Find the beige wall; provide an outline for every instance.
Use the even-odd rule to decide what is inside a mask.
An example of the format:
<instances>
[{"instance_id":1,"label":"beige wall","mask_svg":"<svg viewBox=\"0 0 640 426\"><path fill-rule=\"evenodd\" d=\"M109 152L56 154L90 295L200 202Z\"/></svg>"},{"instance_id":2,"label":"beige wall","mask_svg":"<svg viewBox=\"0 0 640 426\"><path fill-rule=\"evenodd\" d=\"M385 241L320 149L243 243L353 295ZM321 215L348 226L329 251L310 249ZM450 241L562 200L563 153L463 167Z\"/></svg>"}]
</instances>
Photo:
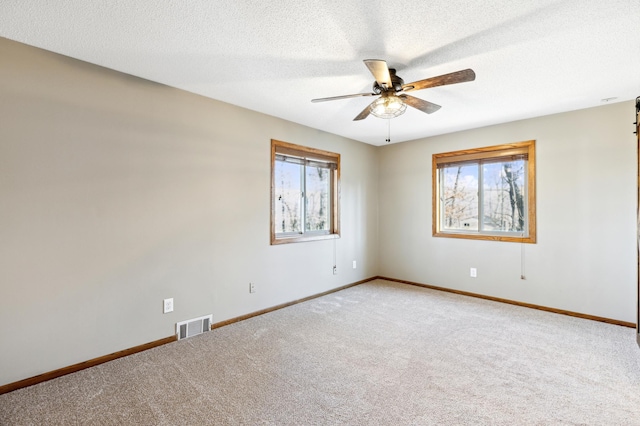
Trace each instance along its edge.
<instances>
[{"instance_id":1,"label":"beige wall","mask_svg":"<svg viewBox=\"0 0 640 426\"><path fill-rule=\"evenodd\" d=\"M217 322L358 281L377 275L377 182L378 152L374 147L2 39L0 41L0 311L0 385L15 381L172 335L176 322L212 313ZM338 275L333 276L334 241L325 241L269 246L270 138L334 151L342 154L342 237L335 242ZM175 312L162 315L162 299L175 298ZM257 292L249 295L249 281L256 283ZM352 269L352 260L357 260L358 269Z\"/></svg>"},{"instance_id":2,"label":"beige wall","mask_svg":"<svg viewBox=\"0 0 640 426\"><path fill-rule=\"evenodd\" d=\"M635 323L636 265L635 220L636 198L636 145L633 133L634 107L631 101L601 107L526 120L388 146L381 149L380 180L380 275L391 277ZM432 154L476 147L496 145L536 139L537 182L537 244L526 244L434 238L431 231ZM478 268L478 278L469 278L469 267ZM523 268L527 280L519 279Z\"/></svg>"}]
</instances>

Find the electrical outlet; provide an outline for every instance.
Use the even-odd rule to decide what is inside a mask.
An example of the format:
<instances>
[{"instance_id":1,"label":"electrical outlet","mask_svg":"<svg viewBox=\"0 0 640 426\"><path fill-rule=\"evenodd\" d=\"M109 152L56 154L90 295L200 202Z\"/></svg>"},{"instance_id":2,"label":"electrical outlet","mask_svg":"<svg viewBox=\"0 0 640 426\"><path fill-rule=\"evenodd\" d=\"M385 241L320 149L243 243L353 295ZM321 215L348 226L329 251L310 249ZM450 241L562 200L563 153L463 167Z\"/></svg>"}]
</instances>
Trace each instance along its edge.
<instances>
[{"instance_id":1,"label":"electrical outlet","mask_svg":"<svg viewBox=\"0 0 640 426\"><path fill-rule=\"evenodd\" d=\"M250 283L249 286L249 292L251 293L255 293L256 291L255 287L255 283Z\"/></svg>"},{"instance_id":2,"label":"electrical outlet","mask_svg":"<svg viewBox=\"0 0 640 426\"><path fill-rule=\"evenodd\" d=\"M470 268L470 277L476 278L477 276L477 269L475 268Z\"/></svg>"},{"instance_id":3,"label":"electrical outlet","mask_svg":"<svg viewBox=\"0 0 640 426\"><path fill-rule=\"evenodd\" d=\"M337 266L333 266L333 274L336 275L337 275Z\"/></svg>"},{"instance_id":4,"label":"electrical outlet","mask_svg":"<svg viewBox=\"0 0 640 426\"><path fill-rule=\"evenodd\" d=\"M168 298L170 299L164 299L163 302L163 313L165 313L165 314L173 311L174 309L174 302L173 298Z\"/></svg>"},{"instance_id":5,"label":"electrical outlet","mask_svg":"<svg viewBox=\"0 0 640 426\"><path fill-rule=\"evenodd\" d=\"M357 265L356 260L353 260L353 269L356 269Z\"/></svg>"}]
</instances>

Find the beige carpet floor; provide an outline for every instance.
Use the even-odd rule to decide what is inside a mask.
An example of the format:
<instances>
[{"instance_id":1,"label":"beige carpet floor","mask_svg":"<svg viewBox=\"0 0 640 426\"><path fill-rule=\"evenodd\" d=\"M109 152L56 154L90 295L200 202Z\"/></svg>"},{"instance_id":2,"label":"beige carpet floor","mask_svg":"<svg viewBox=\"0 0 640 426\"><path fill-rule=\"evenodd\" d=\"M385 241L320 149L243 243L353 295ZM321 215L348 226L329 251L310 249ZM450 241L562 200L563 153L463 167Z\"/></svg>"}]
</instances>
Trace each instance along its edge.
<instances>
[{"instance_id":1,"label":"beige carpet floor","mask_svg":"<svg viewBox=\"0 0 640 426\"><path fill-rule=\"evenodd\" d=\"M0 424L5 425L640 425L640 352L632 329L405 285L377 280L190 338L0 396Z\"/></svg>"}]
</instances>

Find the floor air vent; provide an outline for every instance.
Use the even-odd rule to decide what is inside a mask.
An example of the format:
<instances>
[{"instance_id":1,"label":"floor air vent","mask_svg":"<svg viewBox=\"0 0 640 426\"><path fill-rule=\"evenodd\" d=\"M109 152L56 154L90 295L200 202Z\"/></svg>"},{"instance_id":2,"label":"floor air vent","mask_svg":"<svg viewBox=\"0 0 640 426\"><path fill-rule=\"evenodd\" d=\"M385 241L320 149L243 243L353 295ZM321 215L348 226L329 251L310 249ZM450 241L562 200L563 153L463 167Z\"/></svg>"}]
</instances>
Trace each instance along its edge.
<instances>
[{"instance_id":1,"label":"floor air vent","mask_svg":"<svg viewBox=\"0 0 640 426\"><path fill-rule=\"evenodd\" d=\"M210 331L210 327L212 322L212 315L205 316L176 323L176 330L179 340L201 334L204 332Z\"/></svg>"}]
</instances>

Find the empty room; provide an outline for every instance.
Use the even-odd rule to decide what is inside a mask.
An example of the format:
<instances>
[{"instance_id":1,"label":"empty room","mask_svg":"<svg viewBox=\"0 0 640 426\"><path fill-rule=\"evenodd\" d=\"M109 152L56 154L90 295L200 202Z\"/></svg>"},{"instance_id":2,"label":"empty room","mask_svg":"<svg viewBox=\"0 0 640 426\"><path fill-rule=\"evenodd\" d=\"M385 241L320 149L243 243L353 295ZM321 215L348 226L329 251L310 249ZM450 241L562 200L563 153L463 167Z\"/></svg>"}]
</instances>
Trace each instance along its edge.
<instances>
[{"instance_id":1,"label":"empty room","mask_svg":"<svg viewBox=\"0 0 640 426\"><path fill-rule=\"evenodd\" d=\"M0 5L0 425L518 425L640 425L640 336L638 332L638 115L640 111L640 5L637 0L545 0L529 3L501 1L236 1L108 2L4 0Z\"/></svg>"}]
</instances>

